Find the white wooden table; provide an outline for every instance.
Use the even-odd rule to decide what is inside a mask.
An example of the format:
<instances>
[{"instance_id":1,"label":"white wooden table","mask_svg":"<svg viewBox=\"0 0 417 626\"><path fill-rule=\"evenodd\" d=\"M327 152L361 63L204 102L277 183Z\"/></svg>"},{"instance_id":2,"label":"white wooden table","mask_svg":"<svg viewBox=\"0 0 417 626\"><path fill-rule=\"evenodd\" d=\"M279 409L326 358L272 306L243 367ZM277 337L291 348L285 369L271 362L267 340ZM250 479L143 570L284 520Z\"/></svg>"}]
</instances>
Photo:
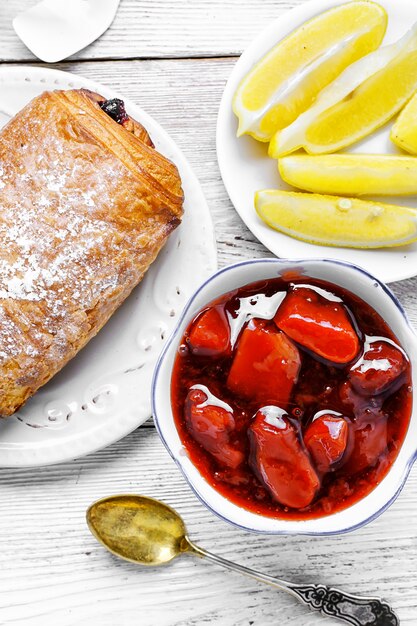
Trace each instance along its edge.
<instances>
[{"instance_id":1,"label":"white wooden table","mask_svg":"<svg viewBox=\"0 0 417 626\"><path fill-rule=\"evenodd\" d=\"M161 570L144 570L111 557L92 539L84 520L86 507L94 500L113 493L134 492L159 497L175 507L184 516L192 538L209 549L248 566L296 581L319 581L359 593L379 594L390 600L400 616L401 624L417 625L417 468L411 472L407 485L395 504L381 518L355 533L332 538L262 537L239 531L216 518L197 501L163 447L150 420L143 427L107 449L74 462L35 470L0 470L0 624L6 626L131 626L189 626L213 623L222 626L280 626L286 624L301 626L337 623L309 613L288 596L243 577L186 557ZM215 121L224 84L239 54L262 27L301 0L122 0L116 20L108 32L98 41L58 67L101 81L138 103L166 128L187 156L200 179L215 222L220 266L249 257L271 256L245 228L230 203L220 177L215 155ZM17 39L11 27L11 18L36 0L0 0L0 61L6 63L39 63ZM415 325L417 321L417 278L392 285Z\"/></svg>"}]
</instances>

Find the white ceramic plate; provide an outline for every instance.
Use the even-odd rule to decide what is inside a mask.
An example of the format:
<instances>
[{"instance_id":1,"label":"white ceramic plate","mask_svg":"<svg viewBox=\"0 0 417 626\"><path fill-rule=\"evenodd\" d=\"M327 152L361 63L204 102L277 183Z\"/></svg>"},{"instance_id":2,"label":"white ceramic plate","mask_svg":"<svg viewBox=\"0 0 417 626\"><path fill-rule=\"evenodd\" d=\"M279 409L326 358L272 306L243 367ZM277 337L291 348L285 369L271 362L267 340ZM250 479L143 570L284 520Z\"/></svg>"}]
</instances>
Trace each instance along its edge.
<instances>
[{"instance_id":1,"label":"white ceramic plate","mask_svg":"<svg viewBox=\"0 0 417 626\"><path fill-rule=\"evenodd\" d=\"M56 376L31 399L15 416L0 421L0 466L38 466L69 460L94 451L117 441L140 425L151 415L150 392L153 369L163 344L185 303L198 285L216 269L216 251L211 218L199 183L182 153L161 127L139 107L107 88L84 78L55 70L32 67L9 67L0 69L0 126L32 98L45 90L87 87L109 98L121 97L125 100L127 111L148 129L157 149L177 164L181 175L185 196L185 213L182 225L175 231L142 282L96 337Z\"/></svg>"},{"instance_id":2,"label":"white ceramic plate","mask_svg":"<svg viewBox=\"0 0 417 626\"><path fill-rule=\"evenodd\" d=\"M273 46L301 24L326 10L344 3L339 0L313 0L283 14L260 34L247 49L236 64L225 88L219 111L217 129L217 155L222 176L229 195L236 209L247 226L258 239L277 256L291 258L332 258L351 262L363 267L386 283L411 277L417 274L417 243L406 247L381 250L356 250L344 248L330 248L302 242L272 230L261 221L254 210L253 201L255 191L266 188L291 189L281 179L277 170L276 161L267 157L267 144L260 143L248 136L236 138L237 120L232 111L232 98L238 84L255 63ZM403 35L417 19L417 3L409 0L377 0L387 11L389 18L384 44L394 41ZM351 152L376 153L399 153L389 139L390 123L381 130L352 148ZM417 196L405 199L393 198L384 200L391 203L417 206Z\"/></svg>"}]
</instances>

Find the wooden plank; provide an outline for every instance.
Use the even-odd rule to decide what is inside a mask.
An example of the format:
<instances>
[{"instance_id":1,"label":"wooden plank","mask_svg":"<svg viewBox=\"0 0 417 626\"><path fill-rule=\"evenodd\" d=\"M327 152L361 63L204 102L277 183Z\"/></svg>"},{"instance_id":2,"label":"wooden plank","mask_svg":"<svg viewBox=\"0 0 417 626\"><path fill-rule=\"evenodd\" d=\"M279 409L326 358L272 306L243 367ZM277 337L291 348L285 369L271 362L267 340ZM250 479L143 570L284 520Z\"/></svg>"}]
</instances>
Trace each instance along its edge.
<instances>
[{"instance_id":1,"label":"wooden plank","mask_svg":"<svg viewBox=\"0 0 417 626\"><path fill-rule=\"evenodd\" d=\"M213 623L222 626L323 626L337 623L310 613L291 598L275 590L187 556L164 569L144 570L110 556L91 538L83 518L90 502L113 493L134 492L157 497L174 506L184 517L192 539L208 549L253 568L296 581L324 582L353 592L383 595L392 602L404 626L415 626L417 619L417 549L416 545L417 509L417 469L413 469L404 490L394 505L376 521L354 533L337 537L266 537L238 530L216 518L196 499L162 445L150 421L121 442L76 462L35 470L0 470L0 624L7 626L131 626L200 626ZM244 226L228 199L218 169L215 150L215 130L217 110L224 85L235 61L231 59L204 60L131 61L64 64L60 67L105 83L142 106L161 123L181 147L199 176L214 218L221 265L245 258L271 256ZM417 326L417 278L392 286Z\"/></svg>"},{"instance_id":2,"label":"wooden plank","mask_svg":"<svg viewBox=\"0 0 417 626\"><path fill-rule=\"evenodd\" d=\"M78 64L64 63L56 67L102 82L140 105L167 130L183 151L193 167L201 183L214 219L218 248L219 264L223 265L249 256L256 257L272 256L247 229L233 208L222 182L217 163L215 140L215 131L218 107L224 86L236 60L232 59L188 60L96 62Z\"/></svg>"},{"instance_id":3,"label":"wooden plank","mask_svg":"<svg viewBox=\"0 0 417 626\"><path fill-rule=\"evenodd\" d=\"M243 50L259 31L290 7L299 4L304 0L264 0L260 3L252 0L170 0L121 0L118 12L112 26L100 39L75 55L73 59L194 57L238 55ZM19 39L12 28L12 19L20 12L34 5L39 0L9 0L0 2L0 61L30 61L36 59Z\"/></svg>"},{"instance_id":4,"label":"wooden plank","mask_svg":"<svg viewBox=\"0 0 417 626\"><path fill-rule=\"evenodd\" d=\"M84 520L86 507L94 500L115 493L135 492L160 498L176 508L184 517L192 539L204 547L247 566L296 581L325 582L357 593L380 594L392 601L400 616L402 625L416 625L417 554L415 536L417 521L417 472L413 470L405 490L390 510L370 525L352 534L336 537L272 537L255 535L236 529L213 516L194 496L164 449L154 430L140 429L116 445L76 462L37 470L3 470L1 474L2 496L0 503L1 566L0 571L0 623L6 626L42 626L56 624L63 626L119 626L137 623L143 626L194 626L213 623L223 626L275 626L279 625L316 626L334 623L309 612L283 593L201 561L185 557L165 568L151 570L139 568L110 556L90 535Z\"/></svg>"},{"instance_id":5,"label":"wooden plank","mask_svg":"<svg viewBox=\"0 0 417 626\"><path fill-rule=\"evenodd\" d=\"M101 82L140 105L168 131L188 158L201 183L214 219L219 260L221 266L246 258L257 258L273 256L247 229L234 209L223 185L217 163L215 140L216 119L221 96L226 82L236 59L221 59L169 60L102 62L85 62L81 64L64 63L57 66L61 69L73 72ZM391 285L393 290L403 303L413 323L417 329L417 278Z\"/></svg>"}]
</instances>

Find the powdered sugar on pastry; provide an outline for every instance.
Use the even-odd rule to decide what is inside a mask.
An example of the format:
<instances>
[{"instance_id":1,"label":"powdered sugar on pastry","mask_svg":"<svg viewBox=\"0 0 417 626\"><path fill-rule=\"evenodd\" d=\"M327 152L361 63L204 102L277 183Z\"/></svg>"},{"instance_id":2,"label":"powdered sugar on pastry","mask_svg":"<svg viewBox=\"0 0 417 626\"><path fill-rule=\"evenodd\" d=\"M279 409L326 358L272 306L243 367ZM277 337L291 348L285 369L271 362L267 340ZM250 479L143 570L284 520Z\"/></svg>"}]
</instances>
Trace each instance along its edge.
<instances>
[{"instance_id":1,"label":"powdered sugar on pastry","mask_svg":"<svg viewBox=\"0 0 417 626\"><path fill-rule=\"evenodd\" d=\"M0 371L5 384L0 394L0 413L8 415L46 381L94 335L142 277L172 229L178 224L182 211L182 192L176 168L152 149L135 138L131 145L131 135L107 116L82 92L54 92L35 99L2 131L0 145ZM165 174L152 179L158 169L167 171L167 179L176 181L175 188L164 190ZM74 116L78 95L83 116ZM71 106L67 108L66 93L71 93ZM143 171L143 160L148 159L149 169ZM140 154L141 167L136 166Z\"/></svg>"}]
</instances>

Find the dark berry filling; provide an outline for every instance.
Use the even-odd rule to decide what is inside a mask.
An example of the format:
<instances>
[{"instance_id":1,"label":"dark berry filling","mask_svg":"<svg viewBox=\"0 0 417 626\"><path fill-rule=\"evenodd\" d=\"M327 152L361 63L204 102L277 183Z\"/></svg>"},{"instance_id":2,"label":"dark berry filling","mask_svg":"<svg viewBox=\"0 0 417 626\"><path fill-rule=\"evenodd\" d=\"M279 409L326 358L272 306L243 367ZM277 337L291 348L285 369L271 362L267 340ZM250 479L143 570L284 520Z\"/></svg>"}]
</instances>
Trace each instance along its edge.
<instances>
[{"instance_id":1,"label":"dark berry filling","mask_svg":"<svg viewBox=\"0 0 417 626\"><path fill-rule=\"evenodd\" d=\"M128 121L129 118L126 112L125 107L123 100L116 98L107 100L100 104L101 109L114 120L119 124L123 124Z\"/></svg>"}]
</instances>

